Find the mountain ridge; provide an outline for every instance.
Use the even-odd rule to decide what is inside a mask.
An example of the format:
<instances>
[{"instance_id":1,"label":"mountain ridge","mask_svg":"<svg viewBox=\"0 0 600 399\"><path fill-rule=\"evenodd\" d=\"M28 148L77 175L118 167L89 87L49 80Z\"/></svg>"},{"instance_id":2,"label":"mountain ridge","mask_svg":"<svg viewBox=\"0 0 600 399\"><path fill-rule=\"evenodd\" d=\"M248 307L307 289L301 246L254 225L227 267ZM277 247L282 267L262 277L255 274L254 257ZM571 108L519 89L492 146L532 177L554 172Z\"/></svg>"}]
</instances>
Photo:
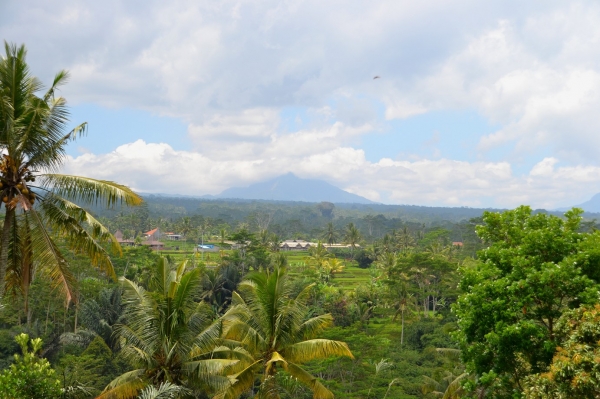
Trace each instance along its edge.
<instances>
[{"instance_id":1,"label":"mountain ridge","mask_svg":"<svg viewBox=\"0 0 600 399\"><path fill-rule=\"evenodd\" d=\"M206 198L223 199L238 199L313 202L320 202L325 201L337 203L375 204L377 203L356 194L350 193L322 180L310 179L303 179L298 177L292 173L288 173L269 180L252 184L246 187L235 187L229 188L217 195Z\"/></svg>"}]
</instances>

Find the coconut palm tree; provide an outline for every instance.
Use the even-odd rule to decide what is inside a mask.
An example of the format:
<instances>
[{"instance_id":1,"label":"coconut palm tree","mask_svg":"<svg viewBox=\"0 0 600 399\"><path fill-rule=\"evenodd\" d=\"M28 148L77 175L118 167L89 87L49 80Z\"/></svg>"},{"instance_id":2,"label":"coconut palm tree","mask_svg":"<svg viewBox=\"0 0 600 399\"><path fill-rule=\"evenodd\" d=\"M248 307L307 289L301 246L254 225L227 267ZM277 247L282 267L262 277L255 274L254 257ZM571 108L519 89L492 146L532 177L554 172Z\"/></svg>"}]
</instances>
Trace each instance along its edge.
<instances>
[{"instance_id":1,"label":"coconut palm tree","mask_svg":"<svg viewBox=\"0 0 600 399\"><path fill-rule=\"evenodd\" d=\"M322 263L320 271L321 277L323 279L327 282L334 278L335 274L343 272L345 266L342 261L336 258L330 258Z\"/></svg>"},{"instance_id":2,"label":"coconut palm tree","mask_svg":"<svg viewBox=\"0 0 600 399\"><path fill-rule=\"evenodd\" d=\"M350 245L351 249L351 256L353 259L354 255L354 250L361 239L361 235L359 230L358 229L353 223L349 223L346 229L346 232L344 238L344 242L349 245Z\"/></svg>"},{"instance_id":3,"label":"coconut palm tree","mask_svg":"<svg viewBox=\"0 0 600 399\"><path fill-rule=\"evenodd\" d=\"M319 334L333 322L330 314L307 318L308 309L306 305L313 285L307 285L297 296L292 296L294 288L284 268L278 267L271 273L252 273L239 285L240 293L234 292L231 308L222 316L223 330L223 337L226 341L244 348L251 357L237 365L236 373L229 376L231 384L215 398L233 399L246 392L254 391L255 381L260 380L260 386L254 394L264 398L279 398L276 374L283 371L295 378L312 390L315 398L333 398L333 394L316 378L299 366L306 361L334 356L353 357L346 343L318 338Z\"/></svg>"},{"instance_id":4,"label":"coconut palm tree","mask_svg":"<svg viewBox=\"0 0 600 399\"><path fill-rule=\"evenodd\" d=\"M414 237L406 226L401 231L396 233L395 236L399 248L401 252L406 252L413 248L416 244Z\"/></svg>"},{"instance_id":5,"label":"coconut palm tree","mask_svg":"<svg viewBox=\"0 0 600 399\"><path fill-rule=\"evenodd\" d=\"M308 256L304 258L305 262L310 266L316 269L321 268L322 264L328 260L331 256L331 255L322 243L319 241L316 246L310 247L308 250Z\"/></svg>"},{"instance_id":6,"label":"coconut palm tree","mask_svg":"<svg viewBox=\"0 0 600 399\"><path fill-rule=\"evenodd\" d=\"M157 387L167 382L181 387L192 388L204 387L219 380L215 376L227 366L234 364L236 360L219 359L215 350L220 332L219 323L212 323L213 313L210 307L202 301L196 302L201 287L200 269L194 269L186 272L187 261L182 262L173 270L166 258L161 257L156 263L149 284L148 290L125 278L121 278L124 302L126 306L125 317L126 323L116 327L122 343L122 356L136 368L118 377L110 383L98 399L119 398L134 398L139 391L150 385Z\"/></svg>"},{"instance_id":7,"label":"coconut palm tree","mask_svg":"<svg viewBox=\"0 0 600 399\"><path fill-rule=\"evenodd\" d=\"M328 222L324 230L322 235L322 239L330 245L331 245L335 244L338 238L338 234L333 223L334 222Z\"/></svg>"},{"instance_id":8,"label":"coconut palm tree","mask_svg":"<svg viewBox=\"0 0 600 399\"><path fill-rule=\"evenodd\" d=\"M4 204L5 214L0 241L0 296L6 292L24 294L26 307L29 287L35 274L41 272L59 286L69 301L75 297L75 280L70 272L66 261L55 241L58 236L71 250L89 255L93 264L114 278L113 266L103 243L110 243L113 250L120 251L119 245L107 229L89 213L75 203L113 205L119 203L130 205L139 205L143 201L127 187L108 181L56 173L65 159L65 148L68 143L86 132L86 123L82 124L67 133L68 113L65 99L57 95L57 89L66 82L69 74L65 71L58 72L47 92L37 95L43 88L41 82L31 75L26 60L26 48L5 43L5 56L0 58L0 165L0 207Z\"/></svg>"},{"instance_id":9,"label":"coconut palm tree","mask_svg":"<svg viewBox=\"0 0 600 399\"><path fill-rule=\"evenodd\" d=\"M375 376L377 376L381 373L387 370L392 368L394 366L392 362L389 361L389 359L382 358L379 362L375 363L375 362L372 363L375 368ZM369 398L375 381L375 379L373 379L371 385L367 394L367 399Z\"/></svg>"},{"instance_id":10,"label":"coconut palm tree","mask_svg":"<svg viewBox=\"0 0 600 399\"><path fill-rule=\"evenodd\" d=\"M414 295L409 292L409 286L408 282L411 278L404 273L402 273L398 276L396 281L390 281L389 291L391 300L391 304L395 311L393 318L394 322L399 314L401 317L401 346L403 345L404 337L404 332L405 316L407 312L413 311L417 311L419 306L416 301Z\"/></svg>"}]
</instances>

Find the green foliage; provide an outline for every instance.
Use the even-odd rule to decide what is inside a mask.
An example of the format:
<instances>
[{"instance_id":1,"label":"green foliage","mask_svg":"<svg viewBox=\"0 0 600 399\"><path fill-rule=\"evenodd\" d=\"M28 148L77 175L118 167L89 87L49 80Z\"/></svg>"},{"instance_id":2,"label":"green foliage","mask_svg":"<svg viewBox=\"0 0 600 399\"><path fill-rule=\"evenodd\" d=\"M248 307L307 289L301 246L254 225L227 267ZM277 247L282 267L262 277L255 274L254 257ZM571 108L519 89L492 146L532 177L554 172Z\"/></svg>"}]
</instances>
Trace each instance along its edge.
<instances>
[{"instance_id":1,"label":"green foliage","mask_svg":"<svg viewBox=\"0 0 600 399\"><path fill-rule=\"evenodd\" d=\"M29 323L28 300L29 291L34 275L41 273L65 294L67 301L77 299L76 280L57 244L56 236L60 236L63 243L75 252L86 254L93 265L114 278L114 271L107 247L119 253L119 245L107 229L89 212L72 201L110 206L120 203L136 206L143 201L127 187L112 182L82 177L52 173L62 165L66 155L65 149L67 144L86 132L85 123L67 132L68 112L65 99L57 95L60 86L67 82L68 76L66 71L58 72L48 90L39 96L43 86L39 80L31 75L26 59L27 52L24 46L19 47L5 43L5 54L0 61L0 148L3 154L0 164L0 195L5 208L0 251L0 294L22 294L25 299L24 304Z\"/></svg>"},{"instance_id":2,"label":"green foliage","mask_svg":"<svg viewBox=\"0 0 600 399\"><path fill-rule=\"evenodd\" d=\"M273 272L252 273L239 285L240 293L234 293L231 308L222 316L223 338L228 342L234 342L239 345L240 362L232 368L233 373L229 375L231 384L218 396L227 399L233 399L253 389L256 381L260 380L259 397L275 397L275 392L279 391L277 374L281 370L295 378L310 389L316 398L332 398L333 395L318 379L299 366L312 360L342 356L353 357L346 343L339 341L324 339L320 337L324 330L331 325L332 317L328 314L309 317L306 304L311 293L312 285L305 286L298 294L292 296L294 288L284 267L276 267Z\"/></svg>"},{"instance_id":3,"label":"green foliage","mask_svg":"<svg viewBox=\"0 0 600 399\"><path fill-rule=\"evenodd\" d=\"M522 392L524 379L529 375L547 371L556 349L556 323L563 312L582 303L594 303L597 299L597 286L589 277L585 276L574 260L582 237L577 231L580 223L580 210L567 211L564 219L544 214L533 214L527 206L502 213L484 212L483 225L477 228L478 235L491 246L479 253L480 263L461 269L462 279L460 285L464 293L453 308L458 317L460 330L457 336L462 346L464 359L470 371L480 376L479 383L488 388L490 397L497 398L512 398Z\"/></svg>"},{"instance_id":4,"label":"green foliage","mask_svg":"<svg viewBox=\"0 0 600 399\"><path fill-rule=\"evenodd\" d=\"M15 361L8 369L4 369L0 374L0 399L26 399L41 398L50 399L62 397L61 384L54 371L46 359L40 358L35 354L40 351L43 342L38 338L30 340L28 334L21 334L14 338L21 348L22 355L14 354ZM31 350L28 348L31 343Z\"/></svg>"},{"instance_id":5,"label":"green foliage","mask_svg":"<svg viewBox=\"0 0 600 399\"><path fill-rule=\"evenodd\" d=\"M57 370L62 379L63 386L71 387L72 391L77 388L95 396L99 394L113 378L117 376L120 366L113 361L113 354L102 338L96 336L84 351L79 355L66 355L61 358L58 364Z\"/></svg>"},{"instance_id":6,"label":"green foliage","mask_svg":"<svg viewBox=\"0 0 600 399\"><path fill-rule=\"evenodd\" d=\"M150 385L158 385L167 382L180 386L193 387L203 387L210 383L210 378L236 360L218 359L218 354L213 353L220 331L219 326L212 323L212 311L204 303L198 302L200 283L200 269L185 270L189 263L183 262L174 269L165 258L160 258L155 265L147 289L125 278L121 278L124 292L123 296L126 307L125 317L126 323L119 325L117 330L122 342L121 355L134 369L114 379L99 398L134 398L140 390Z\"/></svg>"},{"instance_id":7,"label":"green foliage","mask_svg":"<svg viewBox=\"0 0 600 399\"><path fill-rule=\"evenodd\" d=\"M596 397L600 389L600 344L600 305L586 306L565 312L558 321L556 328L556 334L559 345L548 372L531 376L527 381L525 390L528 398L534 399L561 398L583 399Z\"/></svg>"},{"instance_id":8,"label":"green foliage","mask_svg":"<svg viewBox=\"0 0 600 399\"><path fill-rule=\"evenodd\" d=\"M364 250L361 250L357 251L354 257L359 267L364 269L369 268L374 261L374 260L371 254Z\"/></svg>"}]
</instances>

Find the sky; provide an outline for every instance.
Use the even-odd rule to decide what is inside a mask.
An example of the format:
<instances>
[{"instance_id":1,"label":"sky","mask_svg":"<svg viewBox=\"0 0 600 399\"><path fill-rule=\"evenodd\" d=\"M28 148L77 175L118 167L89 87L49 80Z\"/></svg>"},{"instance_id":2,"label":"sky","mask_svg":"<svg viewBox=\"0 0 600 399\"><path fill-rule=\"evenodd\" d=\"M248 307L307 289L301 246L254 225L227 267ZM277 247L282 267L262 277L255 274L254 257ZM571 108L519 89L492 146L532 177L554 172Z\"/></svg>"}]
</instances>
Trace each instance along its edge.
<instances>
[{"instance_id":1,"label":"sky","mask_svg":"<svg viewBox=\"0 0 600 399\"><path fill-rule=\"evenodd\" d=\"M72 125L88 121L88 135L70 145L63 172L116 181L141 192L194 195L217 194L231 186L245 186L291 172L302 178L320 179L379 203L509 208L524 204L549 209L580 204L600 191L600 3L595 1L365 0L251 0L91 1L0 0L0 39L27 46L31 72L48 85L61 68L70 71L70 82L60 90L70 105Z\"/></svg>"}]
</instances>

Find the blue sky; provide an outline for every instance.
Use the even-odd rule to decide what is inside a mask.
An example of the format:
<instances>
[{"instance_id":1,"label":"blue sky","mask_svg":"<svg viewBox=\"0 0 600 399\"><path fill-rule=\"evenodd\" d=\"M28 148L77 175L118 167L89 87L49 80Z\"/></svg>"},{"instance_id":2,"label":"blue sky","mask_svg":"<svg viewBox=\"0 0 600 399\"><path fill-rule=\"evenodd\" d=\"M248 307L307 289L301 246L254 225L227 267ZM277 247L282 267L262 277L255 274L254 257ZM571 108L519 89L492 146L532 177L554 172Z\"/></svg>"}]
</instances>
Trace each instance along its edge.
<instances>
[{"instance_id":1,"label":"blue sky","mask_svg":"<svg viewBox=\"0 0 600 399\"><path fill-rule=\"evenodd\" d=\"M246 185L291 172L301 177L323 179L342 188L379 202L426 205L511 207L521 204L550 208L579 204L600 191L600 121L597 117L600 100L600 4L592 1L491 1L459 0L414 2L401 0L347 1L204 0L86 2L74 0L21 2L10 0L0 5L0 36L9 42L26 43L33 73L46 83L58 69L69 69L72 79L60 92L70 102L73 124L88 121L90 134L70 146L64 171L119 181L139 191L203 195L217 193L229 187Z\"/></svg>"}]
</instances>

